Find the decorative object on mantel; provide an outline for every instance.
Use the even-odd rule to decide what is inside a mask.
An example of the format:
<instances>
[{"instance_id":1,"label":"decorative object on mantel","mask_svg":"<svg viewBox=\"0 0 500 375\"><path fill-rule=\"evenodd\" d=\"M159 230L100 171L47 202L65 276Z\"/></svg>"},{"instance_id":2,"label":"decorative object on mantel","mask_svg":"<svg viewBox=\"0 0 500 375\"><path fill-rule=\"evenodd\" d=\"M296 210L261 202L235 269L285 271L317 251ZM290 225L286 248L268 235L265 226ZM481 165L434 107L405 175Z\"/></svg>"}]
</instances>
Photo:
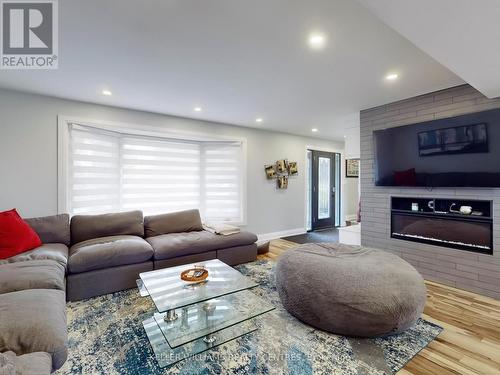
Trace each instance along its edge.
<instances>
[{"instance_id":1,"label":"decorative object on mantel","mask_svg":"<svg viewBox=\"0 0 500 375\"><path fill-rule=\"evenodd\" d=\"M360 159L358 158L356 159L346 159L346 178L359 178L359 165Z\"/></svg>"},{"instance_id":2,"label":"decorative object on mantel","mask_svg":"<svg viewBox=\"0 0 500 375\"><path fill-rule=\"evenodd\" d=\"M470 215L472 212L472 207L470 206L460 206L459 210L456 210L452 208L457 205L455 204L457 203L452 203L449 209L449 212L457 214Z\"/></svg>"},{"instance_id":3,"label":"decorative object on mantel","mask_svg":"<svg viewBox=\"0 0 500 375\"><path fill-rule=\"evenodd\" d=\"M290 162L286 159L282 159L277 161L274 165L265 165L265 170L267 179L276 179L278 189L287 189L288 185L289 177L298 175L298 167L297 162Z\"/></svg>"}]
</instances>

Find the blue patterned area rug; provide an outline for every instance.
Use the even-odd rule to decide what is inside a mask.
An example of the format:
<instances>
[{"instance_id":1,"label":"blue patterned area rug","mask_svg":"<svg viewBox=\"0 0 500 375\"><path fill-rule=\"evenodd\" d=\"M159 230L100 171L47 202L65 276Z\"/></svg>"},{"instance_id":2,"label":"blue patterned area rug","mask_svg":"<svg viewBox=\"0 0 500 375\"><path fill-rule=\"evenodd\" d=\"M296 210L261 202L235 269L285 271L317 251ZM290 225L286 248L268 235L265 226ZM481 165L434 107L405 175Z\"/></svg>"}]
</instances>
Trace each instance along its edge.
<instances>
[{"instance_id":1,"label":"blue patterned area rug","mask_svg":"<svg viewBox=\"0 0 500 375\"><path fill-rule=\"evenodd\" d=\"M150 316L156 311L149 297L140 297L137 290L129 290L68 304L69 359L58 374L258 374L294 374L298 375L321 374L392 374L399 370L414 356L431 342L442 331L441 327L420 319L414 327L401 334L386 338L370 339L354 339L322 332L302 323L286 312L280 302L275 285L273 268L276 262L256 261L236 268L261 285L252 291L277 306L275 310L256 319L261 329L209 350L191 359L185 360L169 368L159 368L141 322Z\"/></svg>"}]
</instances>

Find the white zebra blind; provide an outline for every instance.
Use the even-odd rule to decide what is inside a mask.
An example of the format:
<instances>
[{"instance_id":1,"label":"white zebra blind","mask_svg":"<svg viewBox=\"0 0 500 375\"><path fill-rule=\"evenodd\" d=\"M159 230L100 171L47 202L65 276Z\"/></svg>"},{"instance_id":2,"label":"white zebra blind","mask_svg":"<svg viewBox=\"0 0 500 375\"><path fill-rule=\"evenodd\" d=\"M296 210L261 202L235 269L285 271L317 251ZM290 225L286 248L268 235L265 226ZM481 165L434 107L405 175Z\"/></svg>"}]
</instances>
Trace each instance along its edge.
<instances>
[{"instance_id":1,"label":"white zebra blind","mask_svg":"<svg viewBox=\"0 0 500 375\"><path fill-rule=\"evenodd\" d=\"M126 134L102 130L88 126L71 124L69 129L70 135L69 187L68 201L70 214L89 214L140 209L145 215L171 212L194 208L198 208L205 221L243 223L242 165L243 155L241 142L225 142L182 140Z\"/></svg>"},{"instance_id":2,"label":"white zebra blind","mask_svg":"<svg viewBox=\"0 0 500 375\"><path fill-rule=\"evenodd\" d=\"M243 200L241 186L242 177L241 173L243 160L242 159L241 145L221 144L207 145L202 148L203 171L204 173L203 190L203 210L208 218L213 221L218 222L231 221L231 218L238 217L243 210L242 205Z\"/></svg>"},{"instance_id":3,"label":"white zebra blind","mask_svg":"<svg viewBox=\"0 0 500 375\"><path fill-rule=\"evenodd\" d=\"M89 132L77 127L71 126L70 131L69 174L69 211L73 214L99 213L116 211L120 210L120 145L118 137L100 132Z\"/></svg>"}]
</instances>

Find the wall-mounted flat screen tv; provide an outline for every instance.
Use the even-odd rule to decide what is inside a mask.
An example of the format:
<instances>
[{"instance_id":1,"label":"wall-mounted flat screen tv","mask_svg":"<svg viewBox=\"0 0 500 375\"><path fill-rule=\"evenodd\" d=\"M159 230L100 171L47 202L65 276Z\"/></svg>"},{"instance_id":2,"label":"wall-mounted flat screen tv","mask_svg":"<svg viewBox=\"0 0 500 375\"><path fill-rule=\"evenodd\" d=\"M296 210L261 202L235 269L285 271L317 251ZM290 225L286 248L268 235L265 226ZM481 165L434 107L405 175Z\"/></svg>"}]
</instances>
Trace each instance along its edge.
<instances>
[{"instance_id":1,"label":"wall-mounted flat screen tv","mask_svg":"<svg viewBox=\"0 0 500 375\"><path fill-rule=\"evenodd\" d=\"M437 187L500 187L500 109L492 110L387 129L374 131L374 165L375 185L380 186L408 186Z\"/></svg>"}]
</instances>

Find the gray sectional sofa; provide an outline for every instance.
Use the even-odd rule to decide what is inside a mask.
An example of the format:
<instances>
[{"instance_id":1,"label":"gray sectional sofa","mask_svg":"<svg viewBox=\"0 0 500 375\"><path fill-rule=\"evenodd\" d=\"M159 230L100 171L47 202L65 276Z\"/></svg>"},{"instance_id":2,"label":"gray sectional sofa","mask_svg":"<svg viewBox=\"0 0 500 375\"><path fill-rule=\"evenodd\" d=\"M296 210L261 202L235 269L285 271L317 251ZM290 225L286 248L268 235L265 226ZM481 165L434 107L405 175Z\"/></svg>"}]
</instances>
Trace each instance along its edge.
<instances>
[{"instance_id":1,"label":"gray sectional sofa","mask_svg":"<svg viewBox=\"0 0 500 375\"><path fill-rule=\"evenodd\" d=\"M43 374L61 368L67 357L67 333L65 307L66 301L74 301L135 287L139 272L217 258L231 265L252 261L256 259L257 254L256 235L246 232L225 236L219 236L204 230L197 209L182 212L144 217L141 211L95 215L78 215L71 218L66 214L26 220L41 238L43 245L28 252L0 261L0 371L14 366L23 373Z\"/></svg>"}]
</instances>

